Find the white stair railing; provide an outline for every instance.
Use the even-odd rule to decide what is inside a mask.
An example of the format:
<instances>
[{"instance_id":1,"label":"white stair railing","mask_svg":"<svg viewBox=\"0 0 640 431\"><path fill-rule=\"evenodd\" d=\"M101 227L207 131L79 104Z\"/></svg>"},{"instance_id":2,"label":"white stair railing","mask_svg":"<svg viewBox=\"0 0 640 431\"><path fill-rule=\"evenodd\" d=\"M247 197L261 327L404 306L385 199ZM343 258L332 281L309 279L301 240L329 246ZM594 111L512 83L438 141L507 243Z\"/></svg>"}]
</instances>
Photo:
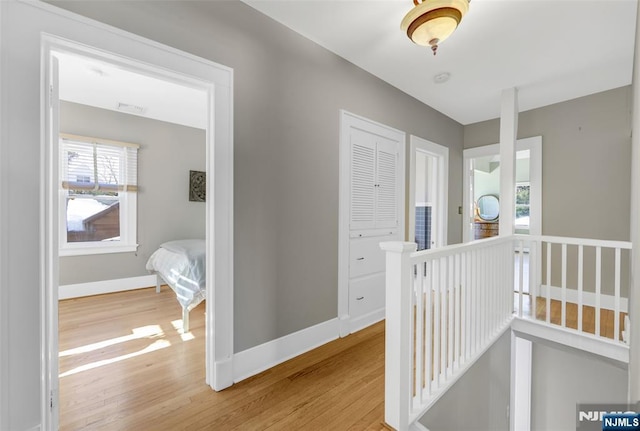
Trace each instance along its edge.
<instances>
[{"instance_id":1,"label":"white stair railing","mask_svg":"<svg viewBox=\"0 0 640 431\"><path fill-rule=\"evenodd\" d=\"M508 328L513 315L514 268L513 263L513 239L500 237L471 243L417 252L415 243L386 242L380 245L387 252L385 397L385 422L399 431L404 431L428 409L499 337Z\"/></svg>"},{"instance_id":2,"label":"white stair railing","mask_svg":"<svg viewBox=\"0 0 640 431\"><path fill-rule=\"evenodd\" d=\"M570 331L577 331L583 335L610 339L616 342L623 342L622 335L625 318L628 312L629 280L628 280L630 252L632 246L630 242L544 236L515 236L516 262L516 271L520 276L516 278L516 312L518 317L532 319L550 326L557 326ZM529 269L530 276L528 280L522 276Z\"/></svg>"},{"instance_id":3,"label":"white stair railing","mask_svg":"<svg viewBox=\"0 0 640 431\"><path fill-rule=\"evenodd\" d=\"M489 239L417 252L415 243L401 242L380 243L386 253L385 422L398 431L406 431L511 325L514 316L520 317L512 324L530 322L529 326L517 325L520 331L531 330L531 325L546 330L535 334L544 338L552 328L560 328L563 336L553 340L607 356L606 348L614 346L609 357L628 360L628 347L622 340L622 323L627 311L628 281L625 276L628 271L631 243L627 242L540 236L515 236ZM593 328L584 326L583 313L594 313ZM604 317L610 324L605 334L600 330ZM578 337L588 337L590 342L579 341ZM537 309L539 300L543 309Z\"/></svg>"}]
</instances>

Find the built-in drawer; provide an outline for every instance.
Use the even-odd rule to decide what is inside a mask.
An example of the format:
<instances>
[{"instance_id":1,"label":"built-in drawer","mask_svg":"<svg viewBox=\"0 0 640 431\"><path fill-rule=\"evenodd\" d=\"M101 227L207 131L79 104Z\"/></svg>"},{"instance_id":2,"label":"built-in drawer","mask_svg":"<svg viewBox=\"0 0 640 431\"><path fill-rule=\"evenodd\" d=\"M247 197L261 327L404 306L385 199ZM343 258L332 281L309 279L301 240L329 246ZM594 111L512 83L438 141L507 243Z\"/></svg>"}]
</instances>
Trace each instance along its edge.
<instances>
[{"instance_id":1,"label":"built-in drawer","mask_svg":"<svg viewBox=\"0 0 640 431\"><path fill-rule=\"evenodd\" d=\"M385 241L394 240L395 237L383 236L379 237L356 239L350 239L350 246L349 277L352 278L385 271L385 253L380 248L379 243Z\"/></svg>"},{"instance_id":2,"label":"built-in drawer","mask_svg":"<svg viewBox=\"0 0 640 431\"><path fill-rule=\"evenodd\" d=\"M356 280L351 280L349 284L349 314L351 318L358 317L385 307L385 273L375 275L363 277Z\"/></svg>"}]
</instances>

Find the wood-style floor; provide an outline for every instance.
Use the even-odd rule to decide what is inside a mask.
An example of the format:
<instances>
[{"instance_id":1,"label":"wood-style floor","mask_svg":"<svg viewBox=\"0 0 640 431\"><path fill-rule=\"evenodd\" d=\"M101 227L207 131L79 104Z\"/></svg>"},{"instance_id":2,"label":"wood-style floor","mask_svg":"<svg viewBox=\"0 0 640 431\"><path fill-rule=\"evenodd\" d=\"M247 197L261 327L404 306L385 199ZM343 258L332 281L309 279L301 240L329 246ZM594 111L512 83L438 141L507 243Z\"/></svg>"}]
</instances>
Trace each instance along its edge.
<instances>
[{"instance_id":1,"label":"wood-style floor","mask_svg":"<svg viewBox=\"0 0 640 431\"><path fill-rule=\"evenodd\" d=\"M614 328L615 319L613 310L600 308L600 331L599 335L607 338L614 339ZM583 305L582 326L582 331L591 334L595 334L596 320L596 316L595 307L591 306ZM566 327L573 329L578 329L578 305L567 301L566 306L565 315ZM550 306L550 322L555 325L560 325L561 321L562 305L561 301L552 299ZM546 320L546 298L540 297L536 297L536 320ZM624 328L624 320L627 314L622 311L619 315L619 340L622 340L622 332Z\"/></svg>"},{"instance_id":2,"label":"wood-style floor","mask_svg":"<svg viewBox=\"0 0 640 431\"><path fill-rule=\"evenodd\" d=\"M185 336L180 335L181 310L172 291L165 286L160 294L148 289L61 301L59 306L60 348L60 430L67 430L297 430L383 430L384 364L384 324L380 323L357 333L330 343L217 393L205 385L204 346L204 302L191 312L191 332Z\"/></svg>"}]
</instances>

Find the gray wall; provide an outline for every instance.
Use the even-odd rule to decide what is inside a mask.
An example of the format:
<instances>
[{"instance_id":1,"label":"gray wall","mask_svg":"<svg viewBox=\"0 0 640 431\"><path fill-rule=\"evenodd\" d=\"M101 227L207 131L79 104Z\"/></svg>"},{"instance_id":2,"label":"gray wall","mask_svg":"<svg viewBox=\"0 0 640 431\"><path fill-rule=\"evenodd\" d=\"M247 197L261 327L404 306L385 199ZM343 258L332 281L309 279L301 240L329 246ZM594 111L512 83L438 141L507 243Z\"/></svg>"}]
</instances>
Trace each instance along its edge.
<instances>
[{"instance_id":1,"label":"gray wall","mask_svg":"<svg viewBox=\"0 0 640 431\"><path fill-rule=\"evenodd\" d=\"M630 241L631 129L631 86L616 89L520 113L518 127L518 138L542 135L542 231L543 235ZM464 126L464 147L470 148L499 142L499 119ZM603 293L614 294L613 253L603 253ZM595 261L593 249L585 249L585 290L595 292ZM568 262L568 287L575 289L577 285L577 249L570 246ZM552 281L555 286L561 286L561 257L559 247L552 250ZM623 297L627 297L629 279L628 260L629 254L624 252L622 261L621 280Z\"/></svg>"},{"instance_id":2,"label":"gray wall","mask_svg":"<svg viewBox=\"0 0 640 431\"><path fill-rule=\"evenodd\" d=\"M605 360L600 357L581 351L576 351L563 346L550 346L534 342L532 353L531 429L535 431L562 431L576 429L576 403L626 403L628 379L626 369Z\"/></svg>"},{"instance_id":3,"label":"gray wall","mask_svg":"<svg viewBox=\"0 0 640 431\"><path fill-rule=\"evenodd\" d=\"M509 430L509 422L506 411L510 401L510 366L511 344L511 331L508 330L436 403L419 421L432 431L494 431Z\"/></svg>"},{"instance_id":4,"label":"gray wall","mask_svg":"<svg viewBox=\"0 0 640 431\"><path fill-rule=\"evenodd\" d=\"M234 71L235 222L235 350L240 351L333 318L337 317L338 179L339 109L343 109L446 146L450 147L449 243L459 242L461 237L460 217L456 209L461 204L462 126L238 1L210 2L124 2L53 2L67 9L231 67Z\"/></svg>"},{"instance_id":5,"label":"gray wall","mask_svg":"<svg viewBox=\"0 0 640 431\"><path fill-rule=\"evenodd\" d=\"M542 234L563 236L615 240L629 240L630 213L631 125L631 86L616 89L520 113L518 128L518 138L522 138L541 135L543 149ZM464 126L464 148L470 148L499 142L499 119Z\"/></svg>"},{"instance_id":6,"label":"gray wall","mask_svg":"<svg viewBox=\"0 0 640 431\"><path fill-rule=\"evenodd\" d=\"M122 141L140 144L138 159L138 212L137 235L139 247L137 253L120 253L65 257L60 257L60 285L115 279L147 275L145 265L149 255L163 242L176 239L205 238L205 203L188 201L189 170L205 171L205 131L198 129L69 102L61 102L60 115L60 132Z\"/></svg>"}]
</instances>

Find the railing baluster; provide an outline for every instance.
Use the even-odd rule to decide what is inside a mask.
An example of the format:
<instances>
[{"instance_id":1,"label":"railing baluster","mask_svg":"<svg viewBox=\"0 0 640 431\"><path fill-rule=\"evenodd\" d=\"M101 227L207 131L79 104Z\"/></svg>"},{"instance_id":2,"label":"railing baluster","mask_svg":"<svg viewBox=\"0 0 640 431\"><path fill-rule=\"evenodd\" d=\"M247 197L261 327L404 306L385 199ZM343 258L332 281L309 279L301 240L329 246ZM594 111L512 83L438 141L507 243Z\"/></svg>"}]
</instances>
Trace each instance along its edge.
<instances>
[{"instance_id":1,"label":"railing baluster","mask_svg":"<svg viewBox=\"0 0 640 431\"><path fill-rule=\"evenodd\" d=\"M620 248L615 248L615 276L614 309L614 340L619 342L620 338L620 280L621 252Z\"/></svg>"},{"instance_id":2,"label":"railing baluster","mask_svg":"<svg viewBox=\"0 0 640 431\"><path fill-rule=\"evenodd\" d=\"M466 341L468 337L467 324L468 312L467 299L468 277L467 252L463 252L461 255L461 266L462 270L461 275L462 276L461 283L461 297L460 336L460 354L459 365L466 363Z\"/></svg>"},{"instance_id":3,"label":"railing baluster","mask_svg":"<svg viewBox=\"0 0 640 431\"><path fill-rule=\"evenodd\" d=\"M538 246L539 242L531 240L529 242L529 294L531 305L531 318L535 320L537 315L537 297L539 293L538 288L538 276L540 275L538 271Z\"/></svg>"},{"instance_id":4,"label":"railing baluster","mask_svg":"<svg viewBox=\"0 0 640 431\"><path fill-rule=\"evenodd\" d=\"M550 324L551 318L551 268L551 243L547 241L547 249L546 286L546 320L547 324Z\"/></svg>"},{"instance_id":5,"label":"railing baluster","mask_svg":"<svg viewBox=\"0 0 640 431\"><path fill-rule=\"evenodd\" d=\"M426 379L427 395L431 397L432 391L432 382L433 378L432 374L433 364L434 361L432 352L433 332L433 321L432 296L434 291L433 260L428 260L426 269L427 271L426 310L426 327L425 332L426 336L425 349L425 356L426 362L425 373Z\"/></svg>"},{"instance_id":6,"label":"railing baluster","mask_svg":"<svg viewBox=\"0 0 640 431\"><path fill-rule=\"evenodd\" d=\"M441 291L441 296L440 300L442 325L441 323L440 328L441 332L440 337L441 344L440 349L440 372L442 381L446 381L447 374L447 365L446 361L447 347L447 324L446 326L447 318L447 285L448 281L447 258L444 257L440 258L441 274L442 278L440 287Z\"/></svg>"},{"instance_id":7,"label":"railing baluster","mask_svg":"<svg viewBox=\"0 0 640 431\"><path fill-rule=\"evenodd\" d=\"M454 342L454 289L453 291L454 283L453 271L454 269L454 261L453 256L449 256L447 260L448 272L448 295L447 293L448 312L447 351L448 349L447 358L447 364L448 376L453 372L453 354L454 350L453 346Z\"/></svg>"},{"instance_id":8,"label":"railing baluster","mask_svg":"<svg viewBox=\"0 0 640 431\"><path fill-rule=\"evenodd\" d=\"M477 319L477 285L478 281L477 277L478 273L477 268L477 254L475 249L470 252L471 266L471 272L472 276L471 280L470 299L469 331L470 335L469 340L469 357L474 357L478 326L475 323Z\"/></svg>"},{"instance_id":9,"label":"railing baluster","mask_svg":"<svg viewBox=\"0 0 640 431\"><path fill-rule=\"evenodd\" d=\"M582 333L583 325L583 288L584 280L583 282L584 262L584 249L583 245L579 245L578 248L578 306L578 314L577 312L578 319L577 330Z\"/></svg>"},{"instance_id":10,"label":"railing baluster","mask_svg":"<svg viewBox=\"0 0 640 431\"><path fill-rule=\"evenodd\" d=\"M423 401L423 363L424 365L423 351L425 340L425 334L423 333L424 317L424 311L423 307L424 301L424 283L423 264L419 262L416 266L416 280L417 282L415 300L416 300L415 307L416 320L415 339L415 398L419 406ZM417 407L414 402L414 408Z\"/></svg>"},{"instance_id":11,"label":"railing baluster","mask_svg":"<svg viewBox=\"0 0 640 431\"><path fill-rule=\"evenodd\" d=\"M459 253L455 253L455 272L454 270L455 277L454 283L455 301L455 332L454 337L455 341L454 362L454 369L459 368L460 360L461 336L461 284L462 278L461 263L462 255Z\"/></svg>"},{"instance_id":12,"label":"railing baluster","mask_svg":"<svg viewBox=\"0 0 640 431\"><path fill-rule=\"evenodd\" d=\"M433 341L433 348L434 352L433 357L433 379L435 387L439 387L440 377L440 369L439 365L440 355L440 295L441 278L439 259L433 262L434 280L434 318Z\"/></svg>"},{"instance_id":13,"label":"railing baluster","mask_svg":"<svg viewBox=\"0 0 640 431\"><path fill-rule=\"evenodd\" d=\"M601 291L601 267L602 263L601 252L601 247L597 246L596 249L596 257L595 280L595 296L596 294L595 303L595 335L600 337L600 313Z\"/></svg>"},{"instance_id":14,"label":"railing baluster","mask_svg":"<svg viewBox=\"0 0 640 431\"><path fill-rule=\"evenodd\" d=\"M411 293L411 309L410 307L411 322L409 326L410 340L410 354L413 373L411 373L410 386L409 390L410 392L410 404L413 404L414 400L414 396L417 392L417 388L415 384L415 369L417 365L415 358L415 352L418 341L416 338L416 331L417 319L415 306L416 286L417 282L416 281L419 276L416 265L411 265L411 278L412 282L411 284L412 288Z\"/></svg>"},{"instance_id":15,"label":"railing baluster","mask_svg":"<svg viewBox=\"0 0 640 431\"><path fill-rule=\"evenodd\" d=\"M485 311L486 309L484 301L485 297L484 292L484 288L486 285L485 277L483 253L479 252L478 255L478 269L479 277L478 275L479 282L477 286L478 302L478 313L475 322L478 327L478 335L476 338L476 343L475 350L478 351L484 338Z\"/></svg>"},{"instance_id":16,"label":"railing baluster","mask_svg":"<svg viewBox=\"0 0 640 431\"><path fill-rule=\"evenodd\" d=\"M519 309L518 313L519 317L523 317L523 300L524 268L524 253L523 242L522 239L519 243L519 274L518 283L519 305Z\"/></svg>"},{"instance_id":17,"label":"railing baluster","mask_svg":"<svg viewBox=\"0 0 640 431\"><path fill-rule=\"evenodd\" d=\"M562 247L562 269L561 292L561 326L566 328L566 306L567 284L567 244L563 242Z\"/></svg>"}]
</instances>

